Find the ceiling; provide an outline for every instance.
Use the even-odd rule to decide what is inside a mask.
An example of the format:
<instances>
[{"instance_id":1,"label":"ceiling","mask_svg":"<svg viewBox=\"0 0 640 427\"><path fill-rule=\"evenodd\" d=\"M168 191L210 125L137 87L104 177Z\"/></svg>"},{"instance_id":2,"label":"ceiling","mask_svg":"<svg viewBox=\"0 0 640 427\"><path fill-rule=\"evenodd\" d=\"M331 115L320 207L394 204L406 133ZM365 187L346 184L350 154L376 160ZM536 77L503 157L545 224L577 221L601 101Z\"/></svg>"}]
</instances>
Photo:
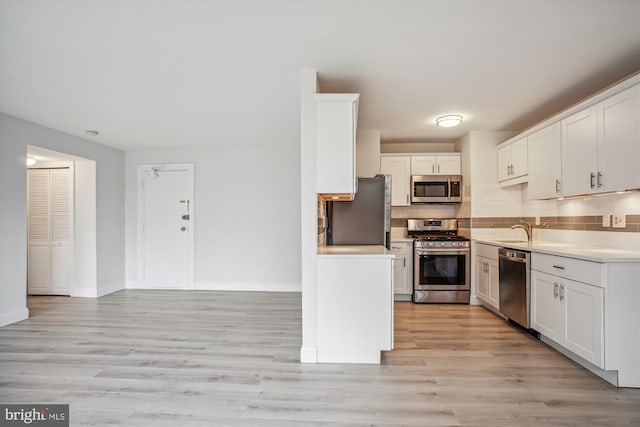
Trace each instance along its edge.
<instances>
[{"instance_id":1,"label":"ceiling","mask_svg":"<svg viewBox=\"0 0 640 427\"><path fill-rule=\"evenodd\" d=\"M456 139L471 130L521 130L640 69L640 0L580 1L399 0L357 1L64 1L0 0L0 111L121 149L152 147L181 147L270 144L290 144L299 138L300 70L317 69L322 92L360 92L360 128L380 129L382 141L444 141ZM462 114L466 121L458 128L435 128L434 117L448 113ZM101 131L97 137L85 135L87 128Z\"/></svg>"}]
</instances>

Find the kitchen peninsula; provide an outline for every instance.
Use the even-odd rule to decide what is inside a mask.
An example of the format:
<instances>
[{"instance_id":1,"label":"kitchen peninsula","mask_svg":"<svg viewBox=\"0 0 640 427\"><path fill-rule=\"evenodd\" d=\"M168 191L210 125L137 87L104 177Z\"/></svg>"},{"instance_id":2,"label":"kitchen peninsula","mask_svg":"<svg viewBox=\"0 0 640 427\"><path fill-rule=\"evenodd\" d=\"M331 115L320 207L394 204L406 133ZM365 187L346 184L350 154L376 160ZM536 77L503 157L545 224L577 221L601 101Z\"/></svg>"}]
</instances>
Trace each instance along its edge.
<instances>
[{"instance_id":1,"label":"kitchen peninsula","mask_svg":"<svg viewBox=\"0 0 640 427\"><path fill-rule=\"evenodd\" d=\"M318 327L317 362L340 363L380 363L381 351L393 349L393 254L383 246L371 245L369 246L322 246L318 248L317 265L317 293Z\"/></svg>"}]
</instances>

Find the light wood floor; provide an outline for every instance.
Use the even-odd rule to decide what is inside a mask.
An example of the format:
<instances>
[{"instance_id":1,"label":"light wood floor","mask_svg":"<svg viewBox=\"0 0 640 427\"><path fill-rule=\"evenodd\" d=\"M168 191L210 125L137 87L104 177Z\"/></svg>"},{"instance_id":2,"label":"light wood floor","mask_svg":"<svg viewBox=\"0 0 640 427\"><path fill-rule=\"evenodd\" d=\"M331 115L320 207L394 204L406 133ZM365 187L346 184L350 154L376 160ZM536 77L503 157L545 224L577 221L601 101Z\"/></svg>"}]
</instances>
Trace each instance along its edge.
<instances>
[{"instance_id":1,"label":"light wood floor","mask_svg":"<svg viewBox=\"0 0 640 427\"><path fill-rule=\"evenodd\" d=\"M396 304L396 350L385 354L383 365L298 364L301 341L301 295L292 293L247 293L126 290L97 299L54 297L30 297L30 320L0 328L0 403L70 403L72 425L217 426L322 426L334 425L435 426L587 426L640 425L640 389L616 389L531 337L516 330L486 310L473 306Z\"/></svg>"}]
</instances>

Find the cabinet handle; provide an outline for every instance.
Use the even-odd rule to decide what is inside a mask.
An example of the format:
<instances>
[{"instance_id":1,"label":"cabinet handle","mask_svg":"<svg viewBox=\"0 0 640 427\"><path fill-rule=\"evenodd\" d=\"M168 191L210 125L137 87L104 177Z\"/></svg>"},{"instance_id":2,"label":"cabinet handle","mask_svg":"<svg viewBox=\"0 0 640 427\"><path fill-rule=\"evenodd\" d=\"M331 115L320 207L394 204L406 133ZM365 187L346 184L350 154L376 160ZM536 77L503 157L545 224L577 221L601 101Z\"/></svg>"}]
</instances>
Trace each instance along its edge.
<instances>
[{"instance_id":1,"label":"cabinet handle","mask_svg":"<svg viewBox=\"0 0 640 427\"><path fill-rule=\"evenodd\" d=\"M554 298L557 298L558 296L558 286L557 282L554 282Z\"/></svg>"},{"instance_id":2,"label":"cabinet handle","mask_svg":"<svg viewBox=\"0 0 640 427\"><path fill-rule=\"evenodd\" d=\"M555 188L556 194L559 194L560 192L560 180L558 179L556 179L555 184Z\"/></svg>"},{"instance_id":3,"label":"cabinet handle","mask_svg":"<svg viewBox=\"0 0 640 427\"><path fill-rule=\"evenodd\" d=\"M437 172L439 175L440 171L440 166L438 163L437 168Z\"/></svg>"},{"instance_id":4,"label":"cabinet handle","mask_svg":"<svg viewBox=\"0 0 640 427\"><path fill-rule=\"evenodd\" d=\"M557 265L553 265L552 267L557 269L564 270L565 268L565 267Z\"/></svg>"},{"instance_id":5,"label":"cabinet handle","mask_svg":"<svg viewBox=\"0 0 640 427\"><path fill-rule=\"evenodd\" d=\"M560 285L560 301L563 301L564 299L564 285Z\"/></svg>"},{"instance_id":6,"label":"cabinet handle","mask_svg":"<svg viewBox=\"0 0 640 427\"><path fill-rule=\"evenodd\" d=\"M600 172L598 172L597 175L597 186L598 188L602 187L602 182L603 174Z\"/></svg>"},{"instance_id":7,"label":"cabinet handle","mask_svg":"<svg viewBox=\"0 0 640 427\"><path fill-rule=\"evenodd\" d=\"M407 194L406 197L406 203L409 204L409 194Z\"/></svg>"},{"instance_id":8,"label":"cabinet handle","mask_svg":"<svg viewBox=\"0 0 640 427\"><path fill-rule=\"evenodd\" d=\"M400 247L392 246L391 249L399 250L402 248Z\"/></svg>"},{"instance_id":9,"label":"cabinet handle","mask_svg":"<svg viewBox=\"0 0 640 427\"><path fill-rule=\"evenodd\" d=\"M403 268L406 268L406 257L404 257L403 260Z\"/></svg>"},{"instance_id":10,"label":"cabinet handle","mask_svg":"<svg viewBox=\"0 0 640 427\"><path fill-rule=\"evenodd\" d=\"M432 174L435 174L435 164L436 163L432 164Z\"/></svg>"},{"instance_id":11,"label":"cabinet handle","mask_svg":"<svg viewBox=\"0 0 640 427\"><path fill-rule=\"evenodd\" d=\"M595 184L594 182L595 178L595 174L594 173L590 173L590 187L591 189L595 188Z\"/></svg>"}]
</instances>

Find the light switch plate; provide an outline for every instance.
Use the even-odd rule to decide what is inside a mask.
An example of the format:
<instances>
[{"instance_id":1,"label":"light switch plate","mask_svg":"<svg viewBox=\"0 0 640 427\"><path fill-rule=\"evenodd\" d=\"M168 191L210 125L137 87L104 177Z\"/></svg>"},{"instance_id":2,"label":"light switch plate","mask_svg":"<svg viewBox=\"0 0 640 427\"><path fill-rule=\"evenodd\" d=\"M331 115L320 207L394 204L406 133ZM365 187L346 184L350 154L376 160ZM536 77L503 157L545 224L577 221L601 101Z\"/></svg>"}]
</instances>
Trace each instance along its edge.
<instances>
[{"instance_id":1,"label":"light switch plate","mask_svg":"<svg viewBox=\"0 0 640 427\"><path fill-rule=\"evenodd\" d=\"M625 228L626 226L626 219L624 214L620 215L621 214L613 214L612 217L612 227L615 228Z\"/></svg>"},{"instance_id":2,"label":"light switch plate","mask_svg":"<svg viewBox=\"0 0 640 427\"><path fill-rule=\"evenodd\" d=\"M611 216L611 214L603 214L602 219L602 227L609 227L611 226L610 222Z\"/></svg>"}]
</instances>

